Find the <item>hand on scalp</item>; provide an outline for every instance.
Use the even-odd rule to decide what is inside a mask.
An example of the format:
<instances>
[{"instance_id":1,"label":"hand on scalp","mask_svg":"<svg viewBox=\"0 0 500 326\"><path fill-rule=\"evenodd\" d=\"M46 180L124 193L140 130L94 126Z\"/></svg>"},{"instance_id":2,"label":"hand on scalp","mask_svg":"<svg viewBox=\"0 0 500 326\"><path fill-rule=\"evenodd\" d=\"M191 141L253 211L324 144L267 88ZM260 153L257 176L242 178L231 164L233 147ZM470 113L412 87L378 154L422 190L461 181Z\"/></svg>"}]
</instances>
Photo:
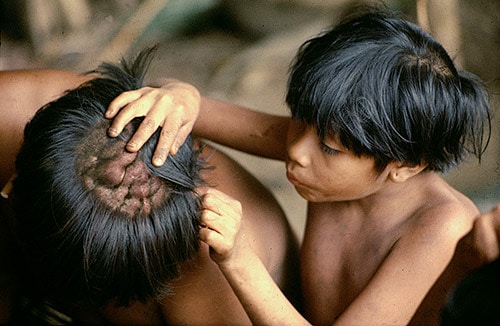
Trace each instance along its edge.
<instances>
[{"instance_id":1,"label":"hand on scalp","mask_svg":"<svg viewBox=\"0 0 500 326\"><path fill-rule=\"evenodd\" d=\"M172 79L164 79L156 83L159 87L144 87L137 90L128 91L121 94L111 102L105 114L106 118L113 120L108 131L109 137L117 137L128 123L137 117L145 117L137 130L127 144L127 150L134 152L138 151L154 133L158 128L162 129L153 157L153 165L158 166L163 165L169 153L175 155L190 133L199 114L200 100L200 95L197 89L192 85Z\"/></svg>"},{"instance_id":2,"label":"hand on scalp","mask_svg":"<svg viewBox=\"0 0 500 326\"><path fill-rule=\"evenodd\" d=\"M203 209L201 219L201 227L199 233L200 239L209 245L211 258L218 264L228 263L233 258L237 258L238 252L243 248L248 248L242 226L242 207L240 202L225 194L213 188L209 188L203 197Z\"/></svg>"}]
</instances>

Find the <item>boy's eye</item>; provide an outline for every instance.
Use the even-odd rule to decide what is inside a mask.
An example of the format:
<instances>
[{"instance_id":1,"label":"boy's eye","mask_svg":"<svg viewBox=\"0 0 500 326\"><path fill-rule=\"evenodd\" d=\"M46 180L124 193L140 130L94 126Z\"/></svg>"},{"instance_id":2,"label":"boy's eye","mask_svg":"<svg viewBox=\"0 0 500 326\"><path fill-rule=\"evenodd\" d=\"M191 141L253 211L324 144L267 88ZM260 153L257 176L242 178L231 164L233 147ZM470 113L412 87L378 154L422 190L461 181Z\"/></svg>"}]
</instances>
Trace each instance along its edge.
<instances>
[{"instance_id":1,"label":"boy's eye","mask_svg":"<svg viewBox=\"0 0 500 326\"><path fill-rule=\"evenodd\" d=\"M325 143L321 142L321 149L326 153L330 155L334 155L338 153L338 151L326 145Z\"/></svg>"}]
</instances>

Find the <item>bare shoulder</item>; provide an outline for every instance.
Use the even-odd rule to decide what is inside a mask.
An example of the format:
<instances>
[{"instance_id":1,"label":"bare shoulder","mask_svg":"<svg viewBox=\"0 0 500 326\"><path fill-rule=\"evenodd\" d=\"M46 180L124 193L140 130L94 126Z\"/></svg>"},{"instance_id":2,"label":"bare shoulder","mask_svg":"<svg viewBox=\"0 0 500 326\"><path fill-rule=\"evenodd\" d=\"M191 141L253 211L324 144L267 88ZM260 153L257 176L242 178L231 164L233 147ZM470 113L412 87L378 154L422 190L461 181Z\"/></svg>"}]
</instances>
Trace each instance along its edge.
<instances>
[{"instance_id":1,"label":"bare shoulder","mask_svg":"<svg viewBox=\"0 0 500 326\"><path fill-rule=\"evenodd\" d=\"M412 325L438 325L440 322L441 310L452 287L474 266L484 245L481 241L486 238L482 232L478 242L473 230L477 229L477 209L467 204L463 205L459 203L451 201L437 205L426 211L422 219L427 220L438 219L432 228L423 228L419 234L422 234L429 230L431 235L430 250L435 250L435 254L444 265L445 269L440 273L439 277L435 282L422 301L411 322Z\"/></svg>"},{"instance_id":2,"label":"bare shoulder","mask_svg":"<svg viewBox=\"0 0 500 326\"><path fill-rule=\"evenodd\" d=\"M62 95L64 91L75 87L86 80L90 78L71 71L47 70L17 70L15 71L0 71L0 148L2 148L0 155L0 182L2 187L14 171L14 160L22 141L24 126L40 107Z\"/></svg>"},{"instance_id":3,"label":"bare shoulder","mask_svg":"<svg viewBox=\"0 0 500 326\"><path fill-rule=\"evenodd\" d=\"M9 71L0 71L0 86L2 99L11 101L9 103L29 104L26 110L35 110L42 105L57 98L65 91L74 88L90 78L90 75L83 75L72 71L62 70L13 70Z\"/></svg>"},{"instance_id":4,"label":"bare shoulder","mask_svg":"<svg viewBox=\"0 0 500 326\"><path fill-rule=\"evenodd\" d=\"M441 193L435 193L433 198L422 204L419 209L415 211L415 220L423 227L430 227L435 229L437 234L444 236L461 237L469 230L475 218L479 213L479 211L473 202L467 197L453 188L449 187L448 191Z\"/></svg>"}]
</instances>

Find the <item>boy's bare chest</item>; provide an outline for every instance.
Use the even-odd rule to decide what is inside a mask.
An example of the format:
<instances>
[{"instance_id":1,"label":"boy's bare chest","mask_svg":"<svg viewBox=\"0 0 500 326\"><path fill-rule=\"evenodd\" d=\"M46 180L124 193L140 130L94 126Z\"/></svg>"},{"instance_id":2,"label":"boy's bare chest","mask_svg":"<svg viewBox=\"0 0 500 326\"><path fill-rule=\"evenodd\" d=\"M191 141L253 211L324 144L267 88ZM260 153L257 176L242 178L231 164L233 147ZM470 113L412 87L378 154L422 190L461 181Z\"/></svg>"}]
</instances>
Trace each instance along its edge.
<instances>
[{"instance_id":1,"label":"boy's bare chest","mask_svg":"<svg viewBox=\"0 0 500 326\"><path fill-rule=\"evenodd\" d=\"M309 216L307 227L301 250L301 272L306 312L312 323L317 324L325 324L332 323L362 291L370 281L394 243L397 235L383 234L354 228L350 225L341 223L330 217Z\"/></svg>"}]
</instances>

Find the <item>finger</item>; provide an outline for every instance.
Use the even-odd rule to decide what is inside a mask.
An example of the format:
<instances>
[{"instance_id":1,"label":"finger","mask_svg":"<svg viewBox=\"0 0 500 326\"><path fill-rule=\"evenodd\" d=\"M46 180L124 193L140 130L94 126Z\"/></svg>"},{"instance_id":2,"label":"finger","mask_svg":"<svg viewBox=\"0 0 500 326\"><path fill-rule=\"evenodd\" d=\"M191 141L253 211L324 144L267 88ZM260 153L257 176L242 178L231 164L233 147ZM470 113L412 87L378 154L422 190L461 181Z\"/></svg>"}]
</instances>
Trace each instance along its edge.
<instances>
[{"instance_id":1,"label":"finger","mask_svg":"<svg viewBox=\"0 0 500 326\"><path fill-rule=\"evenodd\" d=\"M228 246L221 235L214 231L208 228L204 227L202 227L199 231L199 236L200 240L206 243L217 255L221 255L221 256L228 252Z\"/></svg>"},{"instance_id":2,"label":"finger","mask_svg":"<svg viewBox=\"0 0 500 326\"><path fill-rule=\"evenodd\" d=\"M206 187L205 190L205 194L204 198L212 200L217 200L217 198L226 198L226 200L232 200L232 197L217 189L212 187Z\"/></svg>"},{"instance_id":3,"label":"finger","mask_svg":"<svg viewBox=\"0 0 500 326\"><path fill-rule=\"evenodd\" d=\"M199 196L202 197L211 189L209 186L206 186L200 185L196 190Z\"/></svg>"},{"instance_id":4,"label":"finger","mask_svg":"<svg viewBox=\"0 0 500 326\"><path fill-rule=\"evenodd\" d=\"M127 116L123 114L119 114L118 116L114 118L107 132L110 137L117 137L122 132L124 128L132 119L132 117Z\"/></svg>"},{"instance_id":5,"label":"finger","mask_svg":"<svg viewBox=\"0 0 500 326\"><path fill-rule=\"evenodd\" d=\"M211 234L215 232L214 231L206 227L201 227L199 230L199 237L202 241L206 243L210 246L213 241L212 240L213 235Z\"/></svg>"},{"instance_id":6,"label":"finger","mask_svg":"<svg viewBox=\"0 0 500 326\"><path fill-rule=\"evenodd\" d=\"M234 237L227 237L227 235L220 233L215 230L208 227L201 227L199 231L199 238L204 242L211 247L216 254L220 256L224 256L228 254L232 250L234 246Z\"/></svg>"},{"instance_id":7,"label":"finger","mask_svg":"<svg viewBox=\"0 0 500 326\"><path fill-rule=\"evenodd\" d=\"M219 225L218 220L220 223L220 215L212 211L207 210L203 210L201 214L200 221L201 225L214 231L214 232L221 233L219 227Z\"/></svg>"},{"instance_id":8,"label":"finger","mask_svg":"<svg viewBox=\"0 0 500 326\"><path fill-rule=\"evenodd\" d=\"M127 144L127 150L134 152L140 149L150 138L156 131L160 126L164 117L164 109L161 103L156 101L152 99L147 100L143 98L140 103L135 104L142 107L138 108L129 108L133 115L132 118L137 117L142 111L145 115L145 117ZM151 101L155 104L150 104Z\"/></svg>"},{"instance_id":9,"label":"finger","mask_svg":"<svg viewBox=\"0 0 500 326\"><path fill-rule=\"evenodd\" d=\"M127 124L131 122L135 118L144 116L148 113L148 109L152 104L153 99L146 98L142 98L139 100L133 101L128 103L125 107L121 108L120 112L115 116L108 130L108 135L111 137L115 137L119 135L123 130Z\"/></svg>"},{"instance_id":10,"label":"finger","mask_svg":"<svg viewBox=\"0 0 500 326\"><path fill-rule=\"evenodd\" d=\"M172 155L176 155L179 149L184 143L189 135L191 133L193 124L190 123L185 125L180 128L170 148L170 154Z\"/></svg>"},{"instance_id":11,"label":"finger","mask_svg":"<svg viewBox=\"0 0 500 326\"><path fill-rule=\"evenodd\" d=\"M175 107L171 99L171 98L167 97L164 101L164 105L171 105L171 112L165 119L163 123L162 130L153 158L153 164L156 166L161 166L165 161L169 152L174 154L178 153L176 148L173 152L172 147L178 134L182 129L182 125L183 105L177 105Z\"/></svg>"},{"instance_id":12,"label":"finger","mask_svg":"<svg viewBox=\"0 0 500 326\"><path fill-rule=\"evenodd\" d=\"M131 152L136 152L144 145L154 132L158 129L159 125L155 120L148 115L141 123L133 135L127 143L126 149Z\"/></svg>"},{"instance_id":13,"label":"finger","mask_svg":"<svg viewBox=\"0 0 500 326\"><path fill-rule=\"evenodd\" d=\"M141 97L141 92L137 91L133 90L135 91L131 91L123 92L112 101L105 112L105 117L109 119L113 118L122 108Z\"/></svg>"},{"instance_id":14,"label":"finger","mask_svg":"<svg viewBox=\"0 0 500 326\"><path fill-rule=\"evenodd\" d=\"M161 166L166 160L168 154L170 150L176 136L181 126L181 120L180 116L174 114L168 117L164 122L155 151L153 157L153 164L156 166Z\"/></svg>"},{"instance_id":15,"label":"finger","mask_svg":"<svg viewBox=\"0 0 500 326\"><path fill-rule=\"evenodd\" d=\"M241 226L241 214L234 210L230 210L227 212L219 213L220 209L216 211L208 209L204 209L201 215L200 221L202 225L209 228L214 231L221 235L226 241L233 240Z\"/></svg>"},{"instance_id":16,"label":"finger","mask_svg":"<svg viewBox=\"0 0 500 326\"><path fill-rule=\"evenodd\" d=\"M238 210L239 202L231 198L227 195L215 189L211 188L203 197L203 207L207 210L211 211L219 215L228 214L233 213Z\"/></svg>"}]
</instances>

